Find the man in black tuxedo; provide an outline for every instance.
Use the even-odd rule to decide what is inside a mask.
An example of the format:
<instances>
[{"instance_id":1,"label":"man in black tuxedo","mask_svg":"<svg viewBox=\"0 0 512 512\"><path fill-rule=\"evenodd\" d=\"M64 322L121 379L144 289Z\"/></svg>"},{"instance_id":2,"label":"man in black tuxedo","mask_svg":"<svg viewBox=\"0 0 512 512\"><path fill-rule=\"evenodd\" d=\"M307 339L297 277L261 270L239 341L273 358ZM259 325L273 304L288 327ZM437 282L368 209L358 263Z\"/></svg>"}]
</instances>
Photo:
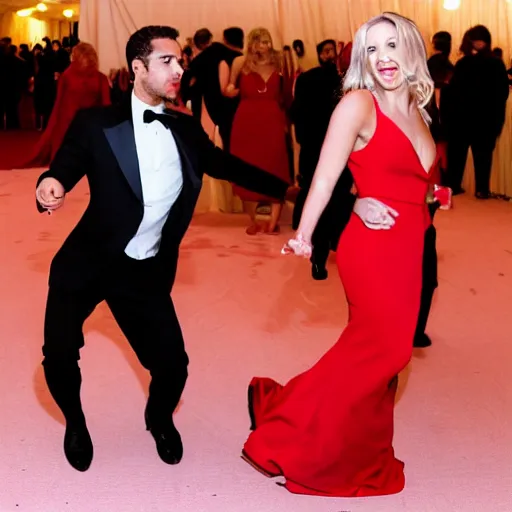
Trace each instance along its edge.
<instances>
[{"instance_id":1,"label":"man in black tuxedo","mask_svg":"<svg viewBox=\"0 0 512 512\"><path fill-rule=\"evenodd\" d=\"M300 146L298 179L300 189L296 199L293 215L293 228L297 229L305 201L311 185L331 116L341 96L341 79L336 66L337 55L336 42L332 40L325 40L316 47L320 66L300 74L296 82L294 99L291 111L292 122L294 123L296 139ZM326 265L330 250L335 250L341 233L349 219L355 202L355 197L350 192L354 181L348 168L343 171L330 200L319 221L313 235L312 275L315 280L327 279Z\"/></svg>"},{"instance_id":2,"label":"man in black tuxedo","mask_svg":"<svg viewBox=\"0 0 512 512\"><path fill-rule=\"evenodd\" d=\"M179 463L183 453L181 438L173 422L173 412L179 401L186 382L188 360L180 327L170 294L175 277L180 243L189 226L200 191L204 172L215 178L231 181L243 187L282 199L287 189L286 183L215 148L197 121L191 116L164 110L164 100L171 100L176 96L183 70L180 66L181 49L176 40L179 32L169 27L144 27L131 36L126 48L128 67L134 77L134 90L129 102L119 107L104 107L79 112L71 125L63 143L48 171L42 174L38 181L36 195L39 211L53 210L62 206L65 196L86 175L90 186L90 202L85 213L52 261L44 330L43 363L46 380L50 391L66 420L64 449L68 462L79 471L87 471L93 459L93 447L80 400L81 374L78 364L79 350L84 344L82 324L101 301L105 300L140 361L152 376L145 414L146 426L154 438L160 458L169 465Z\"/></svg>"},{"instance_id":3,"label":"man in black tuxedo","mask_svg":"<svg viewBox=\"0 0 512 512\"><path fill-rule=\"evenodd\" d=\"M185 91L190 91L193 114L199 119L201 118L203 101L209 115L216 126L218 126L224 149L228 151L232 124L235 112L238 105L238 99L224 96L222 90L228 83L231 66L235 58L243 54L244 34L242 28L232 27L225 30L223 35L224 39L223 43L217 42L212 42L212 34L206 29L197 30L194 38L195 44L201 46L201 53L193 59L187 72ZM221 75L225 77L225 84L221 84Z\"/></svg>"}]
</instances>

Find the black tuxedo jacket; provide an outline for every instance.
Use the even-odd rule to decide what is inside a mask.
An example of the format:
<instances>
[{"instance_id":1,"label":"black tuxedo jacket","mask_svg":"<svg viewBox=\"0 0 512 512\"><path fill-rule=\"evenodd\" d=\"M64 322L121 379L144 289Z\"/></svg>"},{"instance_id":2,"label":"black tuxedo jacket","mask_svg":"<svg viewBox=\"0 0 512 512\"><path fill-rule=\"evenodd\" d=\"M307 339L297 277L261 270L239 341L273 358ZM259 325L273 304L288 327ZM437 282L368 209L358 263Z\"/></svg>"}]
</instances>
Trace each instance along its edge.
<instances>
[{"instance_id":1,"label":"black tuxedo jacket","mask_svg":"<svg viewBox=\"0 0 512 512\"><path fill-rule=\"evenodd\" d=\"M222 93L219 80L219 66L222 61L226 61L230 68L233 61L237 56L243 55L242 52L238 52L229 48L221 43L215 42L194 58L190 64L190 68L187 74L190 80L195 79L195 83L192 87L193 91L192 97L193 99L192 103L194 115L200 119L202 103L204 101L208 113L215 124L219 126L223 126L231 123L239 102L239 98L227 98Z\"/></svg>"},{"instance_id":2,"label":"black tuxedo jacket","mask_svg":"<svg viewBox=\"0 0 512 512\"><path fill-rule=\"evenodd\" d=\"M103 107L80 111L72 122L61 147L48 170L39 177L38 184L45 178L50 177L60 181L67 194L85 175L89 182L90 202L83 216L54 258L50 272L50 285L74 289L86 287L114 261L122 255L128 243L136 233L143 218L143 197L130 102L118 107ZM171 210L163 229L161 243L157 257L164 281L170 289L173 283L177 265L179 245L191 221L202 183L203 172L212 177L233 182L245 188L277 198L284 198L288 185L279 179L232 156L215 147L197 121L191 116L166 110L163 122L175 138L181 158L183 177L183 190ZM39 212L43 210L38 203Z\"/></svg>"}]
</instances>

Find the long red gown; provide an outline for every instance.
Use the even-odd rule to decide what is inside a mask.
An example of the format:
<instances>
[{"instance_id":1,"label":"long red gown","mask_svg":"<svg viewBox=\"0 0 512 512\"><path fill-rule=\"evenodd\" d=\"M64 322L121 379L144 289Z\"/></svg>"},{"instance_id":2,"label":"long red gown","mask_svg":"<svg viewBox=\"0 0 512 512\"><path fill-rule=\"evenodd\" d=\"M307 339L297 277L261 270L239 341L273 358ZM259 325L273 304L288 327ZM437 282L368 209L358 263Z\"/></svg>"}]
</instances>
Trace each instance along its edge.
<instances>
[{"instance_id":1,"label":"long red gown","mask_svg":"<svg viewBox=\"0 0 512 512\"><path fill-rule=\"evenodd\" d=\"M425 230L431 224L426 203L429 177L409 139L393 121L382 113L376 102L377 126L374 136L365 148L351 154L349 163L360 197L371 197L381 200L399 212L395 225L389 230L374 231L366 227L354 213L340 239L337 254L337 263L349 306L349 322L336 344L311 368L283 386L268 378L254 378L249 387L249 405L253 430L245 444L243 454L246 460L270 476L283 475L286 479L286 488L293 493L343 497L386 495L400 492L405 485L403 463L396 458L392 444L394 404L399 372L407 365L412 355L413 339L419 311L422 276L422 260Z\"/></svg>"},{"instance_id":2,"label":"long red gown","mask_svg":"<svg viewBox=\"0 0 512 512\"><path fill-rule=\"evenodd\" d=\"M290 176L286 136L287 123L285 114L281 104L282 95L281 78L277 72L273 73L265 83L261 75L255 72L240 74L240 102L233 121L230 150L233 155L290 183ZM268 197L233 185L233 192L244 201L259 201L276 202L275 198Z\"/></svg>"},{"instance_id":3,"label":"long red gown","mask_svg":"<svg viewBox=\"0 0 512 512\"><path fill-rule=\"evenodd\" d=\"M23 164L23 167L35 167L48 165L57 152L72 121L78 111L83 109L110 104L110 88L107 77L100 71L81 68L78 64L73 62L59 78L57 96L48 125L34 149L31 158Z\"/></svg>"}]
</instances>

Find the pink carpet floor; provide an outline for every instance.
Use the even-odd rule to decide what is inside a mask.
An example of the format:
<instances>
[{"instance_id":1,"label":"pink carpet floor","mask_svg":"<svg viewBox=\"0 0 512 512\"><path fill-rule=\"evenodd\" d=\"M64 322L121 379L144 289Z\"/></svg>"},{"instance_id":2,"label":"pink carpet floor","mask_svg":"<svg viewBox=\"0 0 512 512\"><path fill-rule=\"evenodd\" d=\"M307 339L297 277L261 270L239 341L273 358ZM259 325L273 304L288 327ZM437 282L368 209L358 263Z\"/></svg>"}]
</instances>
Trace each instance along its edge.
<instances>
[{"instance_id":1,"label":"pink carpet floor","mask_svg":"<svg viewBox=\"0 0 512 512\"><path fill-rule=\"evenodd\" d=\"M401 377L396 414L395 448L406 464L407 486L401 495L368 499L328 499L292 495L248 466L238 457L249 427L246 405L246 386L253 375L268 375L284 381L308 367L336 340L347 319L347 309L334 265L330 261L331 278L324 282L312 282L306 260L280 256L279 249L290 232L287 226L279 237L247 237L244 232L245 218L239 215L204 214L196 216L184 242L174 296L190 357L190 378L175 420L184 440L185 454L181 465L168 467L158 459L151 436L144 431L143 412L148 378L135 359L105 306L100 306L86 324L86 348L82 351L83 401L95 447L95 457L91 469L82 475L69 467L62 454L63 422L46 389L40 364L43 320L49 261L87 204L87 187L82 182L67 200L65 208L51 217L35 212L33 192L37 171L15 171L0 174L0 387L0 512L459 512L512 512L512 204L497 201L479 202L467 197L456 198L455 210L438 214L440 282L429 327L434 344L430 349L418 351Z\"/></svg>"}]
</instances>

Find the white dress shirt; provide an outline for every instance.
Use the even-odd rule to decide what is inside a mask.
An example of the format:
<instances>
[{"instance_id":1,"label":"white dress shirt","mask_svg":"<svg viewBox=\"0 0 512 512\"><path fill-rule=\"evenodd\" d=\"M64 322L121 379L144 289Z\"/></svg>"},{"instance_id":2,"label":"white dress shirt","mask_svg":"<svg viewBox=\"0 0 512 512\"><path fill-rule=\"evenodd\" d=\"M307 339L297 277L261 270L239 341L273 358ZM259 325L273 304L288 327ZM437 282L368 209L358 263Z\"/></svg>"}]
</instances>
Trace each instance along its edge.
<instances>
[{"instance_id":1,"label":"white dress shirt","mask_svg":"<svg viewBox=\"0 0 512 512\"><path fill-rule=\"evenodd\" d=\"M181 192L183 185L182 167L179 152L171 131L160 122L144 123L143 116L145 110L152 110L158 113L162 113L165 105L150 106L139 100L133 92L131 101L134 131L142 188L144 207L144 215L137 232L125 249L125 253L133 259L142 260L155 256L159 249L163 227L168 217L170 210Z\"/></svg>"}]
</instances>

